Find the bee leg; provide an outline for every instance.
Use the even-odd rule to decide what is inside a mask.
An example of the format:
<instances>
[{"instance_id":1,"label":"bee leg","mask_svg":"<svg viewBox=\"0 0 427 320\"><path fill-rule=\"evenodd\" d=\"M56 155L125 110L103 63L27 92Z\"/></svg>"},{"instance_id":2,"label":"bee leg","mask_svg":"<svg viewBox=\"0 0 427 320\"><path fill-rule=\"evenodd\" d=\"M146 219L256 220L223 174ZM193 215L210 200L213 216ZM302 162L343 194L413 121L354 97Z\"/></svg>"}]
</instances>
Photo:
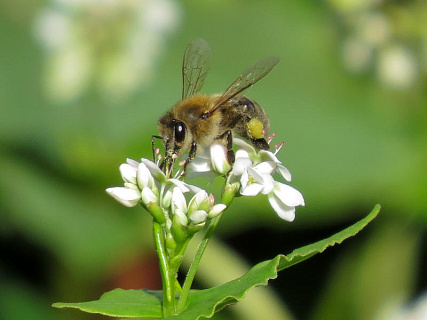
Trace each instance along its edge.
<instances>
[{"instance_id":1,"label":"bee leg","mask_svg":"<svg viewBox=\"0 0 427 320\"><path fill-rule=\"evenodd\" d=\"M221 141L222 144L226 146L227 150L227 159L228 161L231 165L234 164L235 160L235 154L232 148L233 146L232 134L231 130L227 130L216 139L217 140Z\"/></svg>"},{"instance_id":2,"label":"bee leg","mask_svg":"<svg viewBox=\"0 0 427 320\"><path fill-rule=\"evenodd\" d=\"M270 149L269 145L265 139L264 138L256 139L251 138L250 140L257 150L268 150Z\"/></svg>"},{"instance_id":3,"label":"bee leg","mask_svg":"<svg viewBox=\"0 0 427 320\"><path fill-rule=\"evenodd\" d=\"M156 135L152 135L152 137L151 142L152 146L153 162L156 162L155 155L155 145L154 141L155 137L157 139L162 139L162 137Z\"/></svg>"},{"instance_id":4,"label":"bee leg","mask_svg":"<svg viewBox=\"0 0 427 320\"><path fill-rule=\"evenodd\" d=\"M183 167L183 171L180 177L182 178L185 177L188 164L195 158L197 150L197 145L196 141L193 141L190 149L188 158L186 159Z\"/></svg>"}]
</instances>

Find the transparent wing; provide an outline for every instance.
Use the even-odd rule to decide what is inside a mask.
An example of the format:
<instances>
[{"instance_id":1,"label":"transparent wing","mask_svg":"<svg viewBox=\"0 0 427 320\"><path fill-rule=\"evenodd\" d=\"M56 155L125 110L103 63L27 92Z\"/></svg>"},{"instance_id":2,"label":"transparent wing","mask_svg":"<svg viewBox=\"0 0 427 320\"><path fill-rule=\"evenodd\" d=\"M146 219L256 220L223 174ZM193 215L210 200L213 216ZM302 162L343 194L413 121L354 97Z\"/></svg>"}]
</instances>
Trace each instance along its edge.
<instances>
[{"instance_id":1,"label":"transparent wing","mask_svg":"<svg viewBox=\"0 0 427 320\"><path fill-rule=\"evenodd\" d=\"M223 104L241 92L254 84L261 79L266 75L276 66L280 59L280 57L271 56L263 58L257 61L250 66L229 86L216 102L213 108L208 112L212 113L217 109Z\"/></svg>"},{"instance_id":2,"label":"transparent wing","mask_svg":"<svg viewBox=\"0 0 427 320\"><path fill-rule=\"evenodd\" d=\"M201 39L194 39L188 46L184 54L182 69L183 85L182 95L182 99L184 99L194 95L198 93L202 87L209 69L210 60L211 56L211 52L210 48L208 44L205 40Z\"/></svg>"}]
</instances>

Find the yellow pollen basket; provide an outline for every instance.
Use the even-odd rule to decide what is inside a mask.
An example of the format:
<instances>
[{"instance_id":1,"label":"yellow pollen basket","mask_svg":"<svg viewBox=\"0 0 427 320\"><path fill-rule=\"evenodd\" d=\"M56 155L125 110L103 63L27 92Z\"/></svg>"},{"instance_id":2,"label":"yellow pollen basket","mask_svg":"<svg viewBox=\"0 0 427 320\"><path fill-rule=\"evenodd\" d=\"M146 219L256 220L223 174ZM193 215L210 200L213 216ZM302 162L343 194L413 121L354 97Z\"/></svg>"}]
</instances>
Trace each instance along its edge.
<instances>
[{"instance_id":1,"label":"yellow pollen basket","mask_svg":"<svg viewBox=\"0 0 427 320\"><path fill-rule=\"evenodd\" d=\"M264 136L263 129L264 129L263 125L261 121L257 119L251 119L247 124L248 130L250 134L253 138L258 139L264 138Z\"/></svg>"}]
</instances>

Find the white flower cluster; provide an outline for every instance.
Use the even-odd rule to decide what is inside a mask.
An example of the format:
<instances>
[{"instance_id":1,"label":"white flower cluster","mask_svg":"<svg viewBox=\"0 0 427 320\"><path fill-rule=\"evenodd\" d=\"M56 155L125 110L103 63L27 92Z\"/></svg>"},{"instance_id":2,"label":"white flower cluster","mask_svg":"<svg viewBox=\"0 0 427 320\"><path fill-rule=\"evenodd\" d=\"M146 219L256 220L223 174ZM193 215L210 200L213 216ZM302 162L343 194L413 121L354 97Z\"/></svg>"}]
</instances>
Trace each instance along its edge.
<instances>
[{"instance_id":1,"label":"white flower cluster","mask_svg":"<svg viewBox=\"0 0 427 320\"><path fill-rule=\"evenodd\" d=\"M189 169L193 171L192 175L199 175L214 171L218 174L224 175L228 174L227 185L236 185L239 189L240 195L247 196L255 196L261 193L267 195L269 202L280 218L292 222L295 218L295 207L305 205L304 199L301 193L297 190L290 186L274 180L273 176L276 172L287 181L291 181L291 175L289 171L278 159L275 154L280 150L281 146L277 148L276 153L263 150L257 152L252 146L240 139L233 139L233 141L239 148L235 154L236 158L232 170L228 161L226 148L223 145L215 143L211 146L208 155L203 155L197 158L190 164Z\"/></svg>"},{"instance_id":2,"label":"white flower cluster","mask_svg":"<svg viewBox=\"0 0 427 320\"><path fill-rule=\"evenodd\" d=\"M352 72L361 74L369 72L375 74L378 80L387 87L394 90L406 90L414 87L421 78L426 76L425 41L424 33L419 31L426 29L427 24L425 19L417 19L421 16L425 16L427 9L425 5L425 0L413 0L410 4L398 1L366 0L361 1L345 0L328 0L330 7L337 14L343 41L341 45L341 49L344 66ZM401 26L407 25L408 21L414 21L410 28Z\"/></svg>"},{"instance_id":3,"label":"white flower cluster","mask_svg":"<svg viewBox=\"0 0 427 320\"><path fill-rule=\"evenodd\" d=\"M151 214L156 221L161 224L166 226L167 230L173 230L177 233L184 233L178 238L185 238L187 234L191 234L203 228L207 220L215 217L221 213L227 207L223 204L214 204L214 197L208 195L206 191L175 178L167 178L157 165L151 161L146 159L141 159L140 163L129 158L127 162L121 165L120 170L124 183L124 187L113 187L106 190L109 194L122 204L128 207L133 207L141 203ZM188 203L184 195L187 192L195 194Z\"/></svg>"},{"instance_id":4,"label":"white flower cluster","mask_svg":"<svg viewBox=\"0 0 427 320\"><path fill-rule=\"evenodd\" d=\"M80 96L90 87L91 82L95 83L95 87L99 87L108 101L120 101L127 98L135 91L151 79L155 63L163 50L166 36L176 29L182 16L180 4L173 0L144 0L132 1L110 0L52 0L51 5L40 10L35 20L34 29L36 37L46 50L45 83L48 95L59 102L68 102Z\"/></svg>"}]
</instances>

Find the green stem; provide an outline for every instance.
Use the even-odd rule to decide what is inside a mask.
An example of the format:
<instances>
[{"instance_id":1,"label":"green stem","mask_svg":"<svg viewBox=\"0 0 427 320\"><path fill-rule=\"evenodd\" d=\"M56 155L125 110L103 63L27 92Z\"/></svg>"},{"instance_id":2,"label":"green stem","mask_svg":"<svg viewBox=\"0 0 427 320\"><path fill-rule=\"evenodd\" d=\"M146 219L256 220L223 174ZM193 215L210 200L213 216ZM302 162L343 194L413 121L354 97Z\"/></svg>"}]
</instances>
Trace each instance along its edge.
<instances>
[{"instance_id":1,"label":"green stem","mask_svg":"<svg viewBox=\"0 0 427 320\"><path fill-rule=\"evenodd\" d=\"M164 234L163 230L160 224L153 220L153 229L154 237L156 248L159 258L161 276L162 280L163 290L163 317L166 318L171 316L175 314L175 307L176 309L175 300L175 278L173 274L171 274L169 264L168 257L165 249Z\"/></svg>"},{"instance_id":2,"label":"green stem","mask_svg":"<svg viewBox=\"0 0 427 320\"><path fill-rule=\"evenodd\" d=\"M199 245L197 252L195 256L188 272L186 278L182 287L182 291L177 305L177 312L178 314L182 313L185 309L185 305L196 273L200 262L209 241L213 233L221 218L221 214L215 218L209 221L209 225L208 226L205 234L202 240Z\"/></svg>"},{"instance_id":3,"label":"green stem","mask_svg":"<svg viewBox=\"0 0 427 320\"><path fill-rule=\"evenodd\" d=\"M221 218L222 214L216 217L209 221L206 231L202 240L200 243L195 256L188 272L186 278L182 287L182 291L177 305L177 312L178 314L182 313L185 309L188 296L200 262L202 257L211 237ZM237 190L238 189L223 193L222 201L228 207L231 203Z\"/></svg>"}]
</instances>

